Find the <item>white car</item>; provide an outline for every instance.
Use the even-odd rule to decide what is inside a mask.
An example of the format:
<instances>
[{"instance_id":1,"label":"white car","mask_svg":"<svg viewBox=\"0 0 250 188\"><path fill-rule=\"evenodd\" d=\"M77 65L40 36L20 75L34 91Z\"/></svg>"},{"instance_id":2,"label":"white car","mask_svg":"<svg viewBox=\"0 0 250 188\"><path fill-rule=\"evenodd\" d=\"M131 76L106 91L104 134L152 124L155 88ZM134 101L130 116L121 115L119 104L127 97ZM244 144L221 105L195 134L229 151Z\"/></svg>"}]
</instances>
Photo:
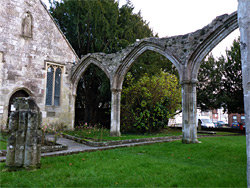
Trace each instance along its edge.
<instances>
[{"instance_id":1,"label":"white car","mask_svg":"<svg viewBox=\"0 0 250 188\"><path fill-rule=\"evenodd\" d=\"M200 121L201 119L201 127L208 128L215 128L215 126L211 119L205 119L201 118Z\"/></svg>"}]
</instances>

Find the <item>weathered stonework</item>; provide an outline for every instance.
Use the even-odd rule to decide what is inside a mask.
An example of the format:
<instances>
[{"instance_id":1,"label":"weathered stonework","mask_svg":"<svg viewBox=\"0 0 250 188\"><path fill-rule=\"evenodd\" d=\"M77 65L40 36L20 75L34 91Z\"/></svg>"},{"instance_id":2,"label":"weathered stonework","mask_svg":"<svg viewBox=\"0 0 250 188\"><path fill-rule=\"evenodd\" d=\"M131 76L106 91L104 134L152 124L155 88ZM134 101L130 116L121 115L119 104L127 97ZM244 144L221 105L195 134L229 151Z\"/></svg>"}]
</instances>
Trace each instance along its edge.
<instances>
[{"instance_id":1,"label":"weathered stonework","mask_svg":"<svg viewBox=\"0 0 250 188\"><path fill-rule=\"evenodd\" d=\"M78 57L65 37L55 23L45 7L40 0L5 0L0 2L0 124L6 124L8 115L9 102L12 95L17 91L24 90L28 95L33 97L41 110L43 115L43 122L46 123L61 122L66 124L69 128L73 128L74 110L74 101L72 93L72 86L69 75L72 64L78 61ZM52 63L62 66L61 93L60 106L45 106L47 64ZM49 116L54 113L53 117Z\"/></svg>"},{"instance_id":2,"label":"weathered stonework","mask_svg":"<svg viewBox=\"0 0 250 188\"><path fill-rule=\"evenodd\" d=\"M39 168L41 164L40 160L41 156L41 113L38 106L35 103L33 99L29 98L16 98L14 104L16 111L12 112L10 116L9 126L10 136L8 140L6 160L6 166L10 169L16 170L18 168L27 168L31 169L35 168Z\"/></svg>"},{"instance_id":3,"label":"weathered stonework","mask_svg":"<svg viewBox=\"0 0 250 188\"><path fill-rule=\"evenodd\" d=\"M189 34L164 38L148 38L138 41L124 49L116 53L112 54L97 53L85 55L81 60L81 61L72 68L71 78L73 86L73 93L76 94L77 85L80 78L90 64L94 64L104 71L110 80L112 95L111 118L111 135L120 135L120 97L122 90L122 85L126 74L135 61L141 54L147 50L154 51L161 54L170 60L174 64L178 71L180 78L180 82L182 86L182 100L183 122L183 143L198 143L196 129L197 125L196 110L196 87L198 72L201 62L212 49L221 41L238 27L237 18L237 12L235 12L230 15L225 14L216 18L209 24L201 29Z\"/></svg>"},{"instance_id":4,"label":"weathered stonework","mask_svg":"<svg viewBox=\"0 0 250 188\"><path fill-rule=\"evenodd\" d=\"M244 110L245 114L246 138L247 161L247 184L248 188L250 188L250 10L250 1L248 0L239 0L238 9L238 20L240 32L241 51L242 73L243 86L244 94Z\"/></svg>"}]
</instances>

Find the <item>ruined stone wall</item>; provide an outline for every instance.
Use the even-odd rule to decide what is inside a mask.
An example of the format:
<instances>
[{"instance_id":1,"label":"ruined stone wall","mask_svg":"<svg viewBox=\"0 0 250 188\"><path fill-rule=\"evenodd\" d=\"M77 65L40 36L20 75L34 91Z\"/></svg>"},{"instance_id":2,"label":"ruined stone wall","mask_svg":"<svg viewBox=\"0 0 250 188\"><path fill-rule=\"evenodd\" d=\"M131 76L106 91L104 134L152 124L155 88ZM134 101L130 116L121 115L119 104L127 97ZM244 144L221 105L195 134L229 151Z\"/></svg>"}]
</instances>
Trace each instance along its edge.
<instances>
[{"instance_id":1,"label":"ruined stone wall","mask_svg":"<svg viewBox=\"0 0 250 188\"><path fill-rule=\"evenodd\" d=\"M30 95L35 98L36 102L41 110L44 123L61 122L65 123L71 126L74 109L74 102L72 94L71 83L69 79L69 75L72 64L79 59L68 42L65 37L58 28L40 0L1 0L0 3L0 123L4 123L7 119L8 113L8 108L9 100L13 93L21 89L23 89ZM50 106L45 106L47 64L52 64L57 66L61 66L62 70L60 107Z\"/></svg>"}]
</instances>

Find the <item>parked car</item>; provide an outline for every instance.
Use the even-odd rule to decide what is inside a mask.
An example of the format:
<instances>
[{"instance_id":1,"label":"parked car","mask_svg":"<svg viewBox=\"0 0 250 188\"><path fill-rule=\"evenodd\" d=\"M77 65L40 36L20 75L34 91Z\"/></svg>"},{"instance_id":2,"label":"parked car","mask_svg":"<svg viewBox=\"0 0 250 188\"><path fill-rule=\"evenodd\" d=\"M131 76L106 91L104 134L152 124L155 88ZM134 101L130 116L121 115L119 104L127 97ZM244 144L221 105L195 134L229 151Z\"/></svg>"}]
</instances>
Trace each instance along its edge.
<instances>
[{"instance_id":1,"label":"parked car","mask_svg":"<svg viewBox=\"0 0 250 188\"><path fill-rule=\"evenodd\" d=\"M208 128L215 128L215 126L211 119L203 118L200 119L201 123L201 127Z\"/></svg>"},{"instance_id":2,"label":"parked car","mask_svg":"<svg viewBox=\"0 0 250 188\"><path fill-rule=\"evenodd\" d=\"M226 123L222 121L216 121L218 122L214 122L215 127L218 128L223 128L221 127L226 126Z\"/></svg>"},{"instance_id":3,"label":"parked car","mask_svg":"<svg viewBox=\"0 0 250 188\"><path fill-rule=\"evenodd\" d=\"M240 123L238 122L233 122L231 128L235 128L238 129L240 128Z\"/></svg>"},{"instance_id":4,"label":"parked car","mask_svg":"<svg viewBox=\"0 0 250 188\"><path fill-rule=\"evenodd\" d=\"M226 123L223 121L218 121L221 125L226 126Z\"/></svg>"}]
</instances>

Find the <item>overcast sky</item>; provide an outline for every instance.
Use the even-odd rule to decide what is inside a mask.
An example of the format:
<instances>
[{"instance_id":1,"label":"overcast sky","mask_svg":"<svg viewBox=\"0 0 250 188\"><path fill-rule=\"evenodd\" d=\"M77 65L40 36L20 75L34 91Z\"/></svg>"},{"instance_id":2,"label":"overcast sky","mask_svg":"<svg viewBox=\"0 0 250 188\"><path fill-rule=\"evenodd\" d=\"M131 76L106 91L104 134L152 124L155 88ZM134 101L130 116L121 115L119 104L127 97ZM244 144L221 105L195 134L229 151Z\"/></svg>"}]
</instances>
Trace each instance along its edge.
<instances>
[{"instance_id":1,"label":"overcast sky","mask_svg":"<svg viewBox=\"0 0 250 188\"><path fill-rule=\"evenodd\" d=\"M211 22L215 18L220 15L225 14L230 14L237 10L238 0L130 0L134 6L134 12L142 11L140 12L144 20L146 20L155 33L158 33L159 37L172 36L176 35L180 35L192 32L200 29ZM233 39L237 38L239 35L239 30L236 30L224 40L214 49L213 54L216 56L220 56L220 54L224 54L225 49L232 44ZM124 4L127 0L119 0L120 5ZM48 0L43 0L47 5L49 8Z\"/></svg>"}]
</instances>

